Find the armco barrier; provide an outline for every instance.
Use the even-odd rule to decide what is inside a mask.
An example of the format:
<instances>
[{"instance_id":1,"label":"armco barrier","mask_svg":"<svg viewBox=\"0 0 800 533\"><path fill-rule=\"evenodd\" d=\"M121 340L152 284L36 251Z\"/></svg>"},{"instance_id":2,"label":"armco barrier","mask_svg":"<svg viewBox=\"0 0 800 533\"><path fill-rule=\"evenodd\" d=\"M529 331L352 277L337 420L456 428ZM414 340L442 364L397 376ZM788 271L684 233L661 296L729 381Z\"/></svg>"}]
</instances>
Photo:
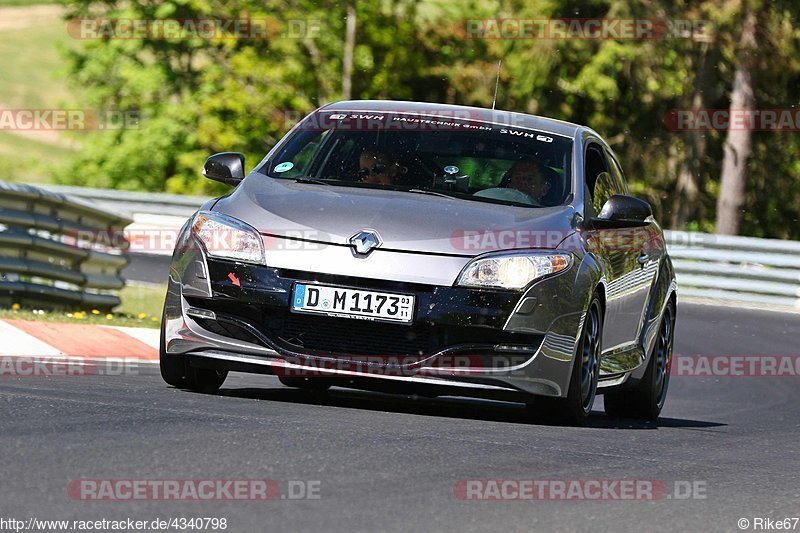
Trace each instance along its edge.
<instances>
[{"instance_id":1,"label":"armco barrier","mask_svg":"<svg viewBox=\"0 0 800 533\"><path fill-rule=\"evenodd\" d=\"M674 263L678 280L680 297L686 298L736 302L772 306L800 308L800 242L677 231L665 231L667 244ZM186 219L205 201L207 197L154 193L143 193L59 186L46 186L50 191L77 196L102 207L128 213L133 217L152 215L172 215Z\"/></svg>"},{"instance_id":2,"label":"armco barrier","mask_svg":"<svg viewBox=\"0 0 800 533\"><path fill-rule=\"evenodd\" d=\"M800 242L783 240L672 231L666 231L668 249L673 261L679 286L679 296L684 297L796 308L800 308Z\"/></svg>"},{"instance_id":3,"label":"armco barrier","mask_svg":"<svg viewBox=\"0 0 800 533\"><path fill-rule=\"evenodd\" d=\"M45 185L41 188L54 193L63 194L89 201L100 208L123 213L132 216L139 214L152 214L187 218L199 208L210 197L172 194L126 191L58 185Z\"/></svg>"},{"instance_id":4,"label":"armco barrier","mask_svg":"<svg viewBox=\"0 0 800 533\"><path fill-rule=\"evenodd\" d=\"M0 304L3 308L17 302L25 306L45 309L58 308L74 308L108 310L121 303L115 291L123 287L120 271L128 262L122 251L127 247L120 230L132 222L128 217L101 209L87 201L22 184L0 181Z\"/></svg>"}]
</instances>

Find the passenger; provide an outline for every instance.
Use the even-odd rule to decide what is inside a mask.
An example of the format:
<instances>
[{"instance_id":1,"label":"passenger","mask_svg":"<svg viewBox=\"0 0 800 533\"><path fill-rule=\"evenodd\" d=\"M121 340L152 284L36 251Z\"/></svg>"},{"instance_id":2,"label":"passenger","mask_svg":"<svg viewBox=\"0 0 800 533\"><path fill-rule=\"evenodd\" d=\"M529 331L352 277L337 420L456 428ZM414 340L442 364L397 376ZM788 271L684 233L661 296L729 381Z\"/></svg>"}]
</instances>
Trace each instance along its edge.
<instances>
[{"instance_id":1,"label":"passenger","mask_svg":"<svg viewBox=\"0 0 800 533\"><path fill-rule=\"evenodd\" d=\"M528 195L538 204L543 205L545 197L550 191L553 185L551 181L553 172L543 167L542 164L534 160L522 160L514 163L510 170L508 171L506 181L506 187L515 189Z\"/></svg>"}]
</instances>

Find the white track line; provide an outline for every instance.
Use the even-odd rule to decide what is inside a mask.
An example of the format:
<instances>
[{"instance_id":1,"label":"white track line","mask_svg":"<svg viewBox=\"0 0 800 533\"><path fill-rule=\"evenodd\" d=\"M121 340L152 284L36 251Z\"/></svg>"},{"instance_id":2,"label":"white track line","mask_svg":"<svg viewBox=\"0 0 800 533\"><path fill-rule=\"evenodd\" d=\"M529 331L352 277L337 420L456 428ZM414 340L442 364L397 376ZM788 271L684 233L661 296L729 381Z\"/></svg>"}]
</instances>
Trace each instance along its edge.
<instances>
[{"instance_id":1,"label":"white track line","mask_svg":"<svg viewBox=\"0 0 800 533\"><path fill-rule=\"evenodd\" d=\"M0 356L19 356L23 357L40 356L65 356L63 352L20 330L1 320L0 321L0 350Z\"/></svg>"},{"instance_id":2,"label":"white track line","mask_svg":"<svg viewBox=\"0 0 800 533\"><path fill-rule=\"evenodd\" d=\"M101 326L103 327L112 328L120 331L157 350L159 349L160 339L160 329L142 328L131 327L111 326Z\"/></svg>"}]
</instances>

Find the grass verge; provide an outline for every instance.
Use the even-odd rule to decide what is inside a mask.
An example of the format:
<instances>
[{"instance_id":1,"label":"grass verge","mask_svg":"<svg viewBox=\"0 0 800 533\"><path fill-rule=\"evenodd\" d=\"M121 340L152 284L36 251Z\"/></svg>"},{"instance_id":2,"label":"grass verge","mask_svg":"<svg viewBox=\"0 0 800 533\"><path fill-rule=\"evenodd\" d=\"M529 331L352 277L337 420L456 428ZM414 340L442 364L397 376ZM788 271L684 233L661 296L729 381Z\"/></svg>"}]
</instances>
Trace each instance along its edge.
<instances>
[{"instance_id":1,"label":"grass verge","mask_svg":"<svg viewBox=\"0 0 800 533\"><path fill-rule=\"evenodd\" d=\"M68 34L66 21L61 19L61 9L54 6L43 13L42 9L47 2L0 0L0 63L4 67L0 87L0 107L11 113L19 109L83 109L86 105L76 105L76 95L68 88L66 68L59 47L73 47L78 45ZM0 131L0 179L29 183L48 183L53 181L52 168L63 168L82 142L90 141L92 132L79 136L69 131Z\"/></svg>"},{"instance_id":2,"label":"grass verge","mask_svg":"<svg viewBox=\"0 0 800 533\"><path fill-rule=\"evenodd\" d=\"M19 308L16 304L10 309L0 309L0 319L17 319L35 321L90 324L98 324L116 326L159 328L164 298L166 291L166 285L132 285L124 287L120 292L121 304L113 313L107 314L91 309L76 312L56 311L47 311Z\"/></svg>"}]
</instances>

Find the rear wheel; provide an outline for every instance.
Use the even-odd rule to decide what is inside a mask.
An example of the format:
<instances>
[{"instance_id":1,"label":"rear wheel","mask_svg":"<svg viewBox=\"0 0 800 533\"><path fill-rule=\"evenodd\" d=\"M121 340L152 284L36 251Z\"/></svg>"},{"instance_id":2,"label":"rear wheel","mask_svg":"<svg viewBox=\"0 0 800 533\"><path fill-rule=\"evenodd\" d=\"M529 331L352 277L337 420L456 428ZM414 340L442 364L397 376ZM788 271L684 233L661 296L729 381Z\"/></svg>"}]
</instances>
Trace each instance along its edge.
<instances>
[{"instance_id":1,"label":"rear wheel","mask_svg":"<svg viewBox=\"0 0 800 533\"><path fill-rule=\"evenodd\" d=\"M636 388L605 394L604 398L605 412L611 416L651 420L657 419L665 403L669 384L674 336L675 312L672 304L669 304L664 312L655 345L643 377Z\"/></svg>"},{"instance_id":2,"label":"rear wheel","mask_svg":"<svg viewBox=\"0 0 800 533\"><path fill-rule=\"evenodd\" d=\"M162 318L159 352L160 371L163 380L168 384L178 388L193 390L200 392L211 393L215 392L221 387L227 376L227 371L221 371L191 367L188 363L187 356L167 353L166 349L165 326L164 319Z\"/></svg>"},{"instance_id":3,"label":"rear wheel","mask_svg":"<svg viewBox=\"0 0 800 533\"><path fill-rule=\"evenodd\" d=\"M533 415L547 420L574 425L580 425L586 420L591 412L596 395L600 365L600 357L602 346L603 312L598 295L594 295L587 311L580 338L566 398L551 398L545 397L537 398L529 407Z\"/></svg>"}]
</instances>

